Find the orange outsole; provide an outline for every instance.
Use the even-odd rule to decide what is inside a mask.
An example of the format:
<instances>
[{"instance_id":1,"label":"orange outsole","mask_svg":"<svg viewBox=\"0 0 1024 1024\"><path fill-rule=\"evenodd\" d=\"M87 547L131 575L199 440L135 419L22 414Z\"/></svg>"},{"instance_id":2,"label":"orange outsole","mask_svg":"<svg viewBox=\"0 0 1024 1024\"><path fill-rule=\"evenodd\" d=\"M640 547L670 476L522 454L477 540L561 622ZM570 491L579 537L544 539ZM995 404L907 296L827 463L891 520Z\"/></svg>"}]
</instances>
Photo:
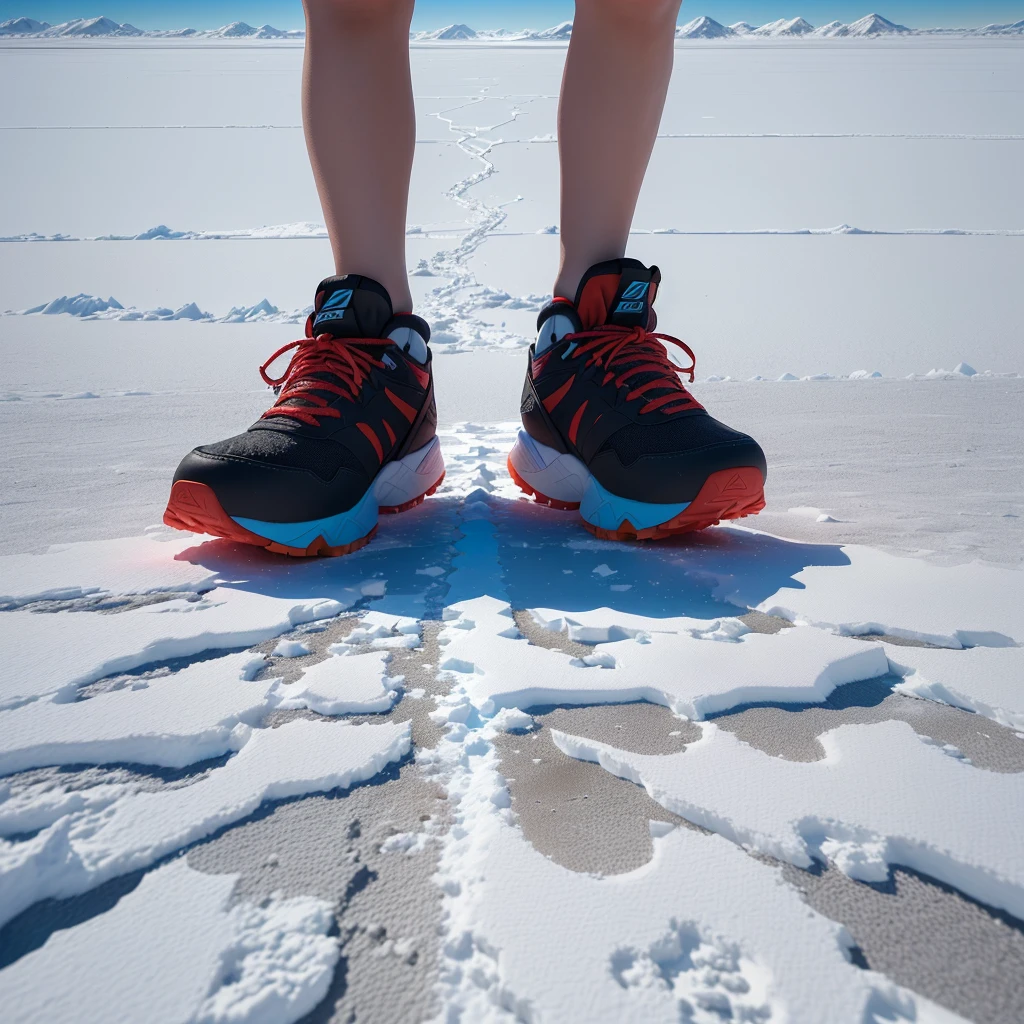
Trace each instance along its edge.
<instances>
[{"instance_id":1,"label":"orange outsole","mask_svg":"<svg viewBox=\"0 0 1024 1024\"><path fill-rule=\"evenodd\" d=\"M650 528L638 529L625 519L616 530L606 530L583 520L583 525L599 539L620 541L655 540L702 530L726 520L733 520L756 514L765 508L762 475L755 466L719 471L709 476L697 496L684 511L664 523ZM565 503L548 497L536 491L516 471L509 460L508 467L512 480L527 494L533 496L536 501L558 509L571 510L579 508L579 504Z\"/></svg>"},{"instance_id":2,"label":"orange outsole","mask_svg":"<svg viewBox=\"0 0 1024 1024\"><path fill-rule=\"evenodd\" d=\"M397 514L408 510L424 502L426 497L434 494L443 481L446 473L443 470L441 475L437 480L427 491L415 498L403 504L396 506L379 506L379 514Z\"/></svg>"},{"instance_id":3,"label":"orange outsole","mask_svg":"<svg viewBox=\"0 0 1024 1024\"><path fill-rule=\"evenodd\" d=\"M558 510L569 511L580 509L580 503L570 503L548 497L529 485L516 470L509 455L506 463L509 474L518 487L526 494L533 497L536 502Z\"/></svg>"},{"instance_id":4,"label":"orange outsole","mask_svg":"<svg viewBox=\"0 0 1024 1024\"><path fill-rule=\"evenodd\" d=\"M271 552L292 557L340 556L354 552L367 545L377 531L376 525L364 536L346 545L334 546L328 545L322 536L318 538L305 548L283 545L260 536L240 526L223 509L212 488L202 483L183 480L174 483L163 520L167 526L184 531L210 535L263 548ZM443 472L438 480L420 496L400 506L380 507L379 513L395 514L415 507L436 491L445 476Z\"/></svg>"}]
</instances>

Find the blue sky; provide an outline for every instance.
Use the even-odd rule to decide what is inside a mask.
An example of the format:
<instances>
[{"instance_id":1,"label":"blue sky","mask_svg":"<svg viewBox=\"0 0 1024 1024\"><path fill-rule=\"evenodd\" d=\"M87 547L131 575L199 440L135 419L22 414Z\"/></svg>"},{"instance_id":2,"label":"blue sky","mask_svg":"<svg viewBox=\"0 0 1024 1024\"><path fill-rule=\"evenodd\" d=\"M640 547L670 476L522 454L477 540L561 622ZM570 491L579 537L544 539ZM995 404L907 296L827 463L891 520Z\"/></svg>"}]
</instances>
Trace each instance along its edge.
<instances>
[{"instance_id":1,"label":"blue sky","mask_svg":"<svg viewBox=\"0 0 1024 1024\"><path fill-rule=\"evenodd\" d=\"M852 21L874 9L892 20L916 27L967 26L1024 20L1024 0L852 0L686 0L680 16L681 23L704 13L726 24L744 20L757 24L783 17L803 16L816 25L836 19ZM214 27L237 19L254 24L269 23L285 29L302 26L300 0L0 0L0 20L24 15L53 23L75 17L103 15L122 21L128 21L141 28ZM464 22L476 28L540 28L572 17L573 4L564 0L418 0L413 28L431 29L453 22Z\"/></svg>"}]
</instances>

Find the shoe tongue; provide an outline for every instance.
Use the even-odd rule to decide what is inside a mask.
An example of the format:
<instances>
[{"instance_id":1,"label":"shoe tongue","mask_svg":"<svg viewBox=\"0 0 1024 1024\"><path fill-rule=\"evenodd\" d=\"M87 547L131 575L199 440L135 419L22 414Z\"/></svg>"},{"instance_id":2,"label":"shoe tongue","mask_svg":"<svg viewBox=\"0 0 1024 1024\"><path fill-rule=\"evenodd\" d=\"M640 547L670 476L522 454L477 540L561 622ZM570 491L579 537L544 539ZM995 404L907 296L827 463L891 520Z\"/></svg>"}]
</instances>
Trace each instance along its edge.
<instances>
[{"instance_id":1,"label":"shoe tongue","mask_svg":"<svg viewBox=\"0 0 1024 1024\"><path fill-rule=\"evenodd\" d=\"M327 278L318 285L310 329L313 336L328 334L337 338L383 338L385 329L393 315L392 302L386 289L376 281L358 274Z\"/></svg>"},{"instance_id":2,"label":"shoe tongue","mask_svg":"<svg viewBox=\"0 0 1024 1024\"><path fill-rule=\"evenodd\" d=\"M648 327L651 317L651 309L660 279L660 273L656 267L647 268L637 260L623 258L595 264L584 275L577 292L575 303L584 330L591 330L607 324L628 327Z\"/></svg>"}]
</instances>

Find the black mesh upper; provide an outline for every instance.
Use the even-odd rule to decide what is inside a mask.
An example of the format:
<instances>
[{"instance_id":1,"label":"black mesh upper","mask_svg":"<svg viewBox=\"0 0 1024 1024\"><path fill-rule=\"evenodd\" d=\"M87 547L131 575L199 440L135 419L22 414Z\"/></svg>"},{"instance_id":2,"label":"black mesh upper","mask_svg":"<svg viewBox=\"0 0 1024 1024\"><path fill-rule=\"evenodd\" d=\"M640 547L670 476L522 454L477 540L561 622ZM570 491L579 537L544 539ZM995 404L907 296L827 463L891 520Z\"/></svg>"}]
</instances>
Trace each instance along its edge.
<instances>
[{"instance_id":1,"label":"black mesh upper","mask_svg":"<svg viewBox=\"0 0 1024 1024\"><path fill-rule=\"evenodd\" d=\"M196 450L206 454L241 458L287 468L306 470L325 480L331 480L341 468L346 468L363 474L363 468L354 454L342 446L330 440L298 436L272 429L253 429L247 432L216 443L202 446Z\"/></svg>"},{"instance_id":2,"label":"black mesh upper","mask_svg":"<svg viewBox=\"0 0 1024 1024\"><path fill-rule=\"evenodd\" d=\"M631 423L617 431L604 442L600 451L613 451L624 466L630 465L643 455L663 455L684 453L716 444L749 440L748 436L725 425L703 412L697 412L666 421L662 420L646 423Z\"/></svg>"}]
</instances>

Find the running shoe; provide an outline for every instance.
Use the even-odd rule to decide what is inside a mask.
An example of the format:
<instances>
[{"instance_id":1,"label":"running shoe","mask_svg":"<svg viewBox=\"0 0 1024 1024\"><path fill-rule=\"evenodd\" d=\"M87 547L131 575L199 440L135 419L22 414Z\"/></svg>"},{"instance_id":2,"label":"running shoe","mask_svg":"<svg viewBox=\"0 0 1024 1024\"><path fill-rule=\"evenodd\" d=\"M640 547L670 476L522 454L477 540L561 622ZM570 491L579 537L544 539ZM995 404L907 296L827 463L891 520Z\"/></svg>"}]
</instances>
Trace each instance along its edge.
<instances>
[{"instance_id":1,"label":"running shoe","mask_svg":"<svg viewBox=\"0 0 1024 1024\"><path fill-rule=\"evenodd\" d=\"M523 426L508 459L509 472L520 488L540 502L562 509L579 509L586 527L599 538L618 540L655 539L705 528L724 520L746 517L763 510L767 460L754 439L714 419L684 386L680 373L694 377L694 352L681 340L657 332L653 305L661 278L659 269L625 258L596 264L585 273L573 300L557 296L538 316L538 341L531 349L521 406ZM690 360L685 370L668 358L671 347Z\"/></svg>"},{"instance_id":2,"label":"running shoe","mask_svg":"<svg viewBox=\"0 0 1024 1024\"><path fill-rule=\"evenodd\" d=\"M326 279L319 285L303 338L282 347L259 369L264 381L277 390L277 400L248 431L220 442L199 446L183 459L176 472L163 522L179 529L222 537L292 556L343 555L363 547L376 531L379 513L401 512L418 504L437 489L445 473L437 436L428 325L418 316L394 312L387 290L369 278L350 275ZM267 371L290 351L292 356L282 375L275 378Z\"/></svg>"}]
</instances>

